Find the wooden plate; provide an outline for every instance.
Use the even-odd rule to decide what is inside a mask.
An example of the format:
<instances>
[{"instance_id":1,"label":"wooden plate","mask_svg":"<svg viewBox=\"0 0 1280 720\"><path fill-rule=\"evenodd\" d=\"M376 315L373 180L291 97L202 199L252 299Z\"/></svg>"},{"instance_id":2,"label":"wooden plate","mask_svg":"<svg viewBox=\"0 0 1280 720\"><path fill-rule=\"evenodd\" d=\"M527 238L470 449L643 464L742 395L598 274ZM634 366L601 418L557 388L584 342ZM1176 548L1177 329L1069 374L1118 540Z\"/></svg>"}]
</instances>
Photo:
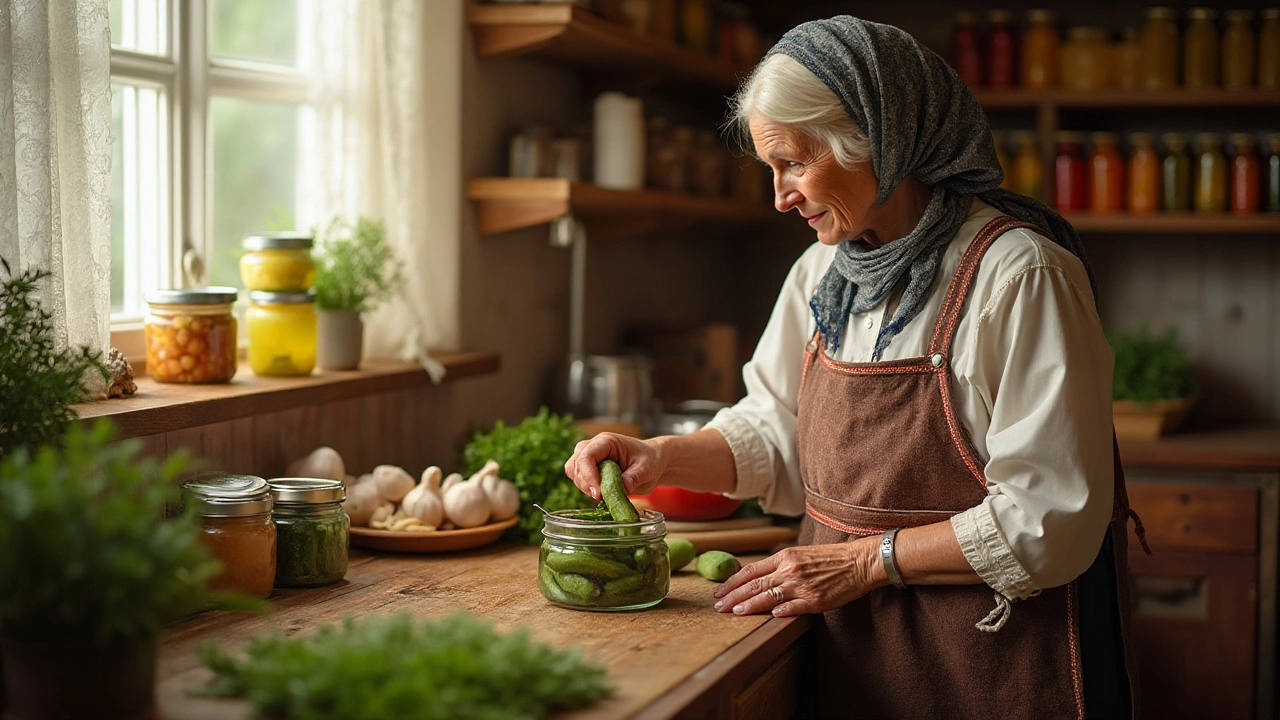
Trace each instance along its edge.
<instances>
[{"instance_id":1,"label":"wooden plate","mask_svg":"<svg viewBox=\"0 0 1280 720\"><path fill-rule=\"evenodd\" d=\"M351 545L372 550L407 553L440 553L477 548L495 542L507 528L514 526L518 521L518 515L505 520L472 528L418 533L382 530L359 527L350 527Z\"/></svg>"}]
</instances>

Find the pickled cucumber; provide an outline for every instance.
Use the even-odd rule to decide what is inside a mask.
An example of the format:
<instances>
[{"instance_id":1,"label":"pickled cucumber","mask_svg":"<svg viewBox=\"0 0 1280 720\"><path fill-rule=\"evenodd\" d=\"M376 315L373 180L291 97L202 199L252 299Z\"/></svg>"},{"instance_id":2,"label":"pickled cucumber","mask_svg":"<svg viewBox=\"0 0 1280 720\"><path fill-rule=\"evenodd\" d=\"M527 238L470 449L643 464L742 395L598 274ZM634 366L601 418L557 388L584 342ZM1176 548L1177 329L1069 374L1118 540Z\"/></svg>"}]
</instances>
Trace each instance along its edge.
<instances>
[{"instance_id":1,"label":"pickled cucumber","mask_svg":"<svg viewBox=\"0 0 1280 720\"><path fill-rule=\"evenodd\" d=\"M601 496L614 521L628 523L638 522L640 518L639 514L627 496L625 486L622 480L622 472L618 463L612 460L603 460L599 466L601 481L600 486Z\"/></svg>"},{"instance_id":2,"label":"pickled cucumber","mask_svg":"<svg viewBox=\"0 0 1280 720\"><path fill-rule=\"evenodd\" d=\"M571 552L548 552L545 564L558 573L567 573L583 575L607 579L615 579L629 575L635 574L635 570L622 563L595 555L583 548L578 548Z\"/></svg>"},{"instance_id":3,"label":"pickled cucumber","mask_svg":"<svg viewBox=\"0 0 1280 720\"><path fill-rule=\"evenodd\" d=\"M698 573L707 579L719 582L726 580L741 569L741 565L737 558L730 554L722 551L709 551L697 556L696 568Z\"/></svg>"},{"instance_id":4,"label":"pickled cucumber","mask_svg":"<svg viewBox=\"0 0 1280 720\"><path fill-rule=\"evenodd\" d=\"M666 541L668 548L668 555L671 571L677 571L689 564L697 554L694 544L689 540L685 538L668 538Z\"/></svg>"}]
</instances>

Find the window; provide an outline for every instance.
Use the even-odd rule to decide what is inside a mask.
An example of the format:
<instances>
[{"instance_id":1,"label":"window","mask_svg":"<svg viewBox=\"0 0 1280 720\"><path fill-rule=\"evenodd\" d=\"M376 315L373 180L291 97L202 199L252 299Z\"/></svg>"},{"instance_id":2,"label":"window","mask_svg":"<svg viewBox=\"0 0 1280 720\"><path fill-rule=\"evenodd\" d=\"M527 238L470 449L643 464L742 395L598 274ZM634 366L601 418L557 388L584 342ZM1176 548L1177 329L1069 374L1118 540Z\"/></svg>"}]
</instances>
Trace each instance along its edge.
<instances>
[{"instance_id":1,"label":"window","mask_svg":"<svg viewBox=\"0 0 1280 720\"><path fill-rule=\"evenodd\" d=\"M210 284L240 286L238 267L241 237L253 231L294 229L298 219L300 165L307 156L302 130L308 122L305 75L309 50L302 41L316 0L110 0L114 153L112 175L112 319L116 329L138 321L145 313L144 293L151 288Z\"/></svg>"}]
</instances>

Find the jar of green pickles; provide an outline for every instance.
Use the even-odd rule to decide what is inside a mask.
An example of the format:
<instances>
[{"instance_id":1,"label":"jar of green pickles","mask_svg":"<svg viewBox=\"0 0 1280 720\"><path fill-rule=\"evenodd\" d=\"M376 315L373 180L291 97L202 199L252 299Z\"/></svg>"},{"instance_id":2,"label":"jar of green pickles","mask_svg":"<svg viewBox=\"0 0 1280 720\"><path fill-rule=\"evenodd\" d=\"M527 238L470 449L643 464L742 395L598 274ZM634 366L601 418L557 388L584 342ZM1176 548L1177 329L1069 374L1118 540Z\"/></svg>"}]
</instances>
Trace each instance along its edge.
<instances>
[{"instance_id":1,"label":"jar of green pickles","mask_svg":"<svg viewBox=\"0 0 1280 720\"><path fill-rule=\"evenodd\" d=\"M276 527L277 549L275 588L321 586L343 579L348 567L349 520L341 505L345 497L345 486L337 480L308 478L279 478L268 481L274 505L273 518Z\"/></svg>"},{"instance_id":2,"label":"jar of green pickles","mask_svg":"<svg viewBox=\"0 0 1280 720\"><path fill-rule=\"evenodd\" d=\"M641 510L639 521L628 523L592 520L589 511L561 510L544 516L543 541L539 559L539 587L544 597L552 603L571 608L601 611L635 610L654 606L664 599L669 589L670 569L665 540L665 521L662 514L651 510Z\"/></svg>"}]
</instances>

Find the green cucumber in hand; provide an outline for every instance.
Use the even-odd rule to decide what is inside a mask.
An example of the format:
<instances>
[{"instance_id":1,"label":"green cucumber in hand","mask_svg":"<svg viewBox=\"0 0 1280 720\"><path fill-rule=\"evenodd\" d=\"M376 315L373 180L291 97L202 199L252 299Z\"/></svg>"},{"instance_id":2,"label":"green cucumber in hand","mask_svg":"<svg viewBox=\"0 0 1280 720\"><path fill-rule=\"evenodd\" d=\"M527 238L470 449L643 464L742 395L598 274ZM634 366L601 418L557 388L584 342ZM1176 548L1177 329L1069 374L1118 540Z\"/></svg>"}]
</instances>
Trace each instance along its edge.
<instances>
[{"instance_id":1,"label":"green cucumber in hand","mask_svg":"<svg viewBox=\"0 0 1280 720\"><path fill-rule=\"evenodd\" d=\"M601 480L600 487L602 498L615 522L631 523L640 521L640 516L626 494L626 489L623 483L621 469L617 462L610 460L605 460L600 463L599 468Z\"/></svg>"}]
</instances>

